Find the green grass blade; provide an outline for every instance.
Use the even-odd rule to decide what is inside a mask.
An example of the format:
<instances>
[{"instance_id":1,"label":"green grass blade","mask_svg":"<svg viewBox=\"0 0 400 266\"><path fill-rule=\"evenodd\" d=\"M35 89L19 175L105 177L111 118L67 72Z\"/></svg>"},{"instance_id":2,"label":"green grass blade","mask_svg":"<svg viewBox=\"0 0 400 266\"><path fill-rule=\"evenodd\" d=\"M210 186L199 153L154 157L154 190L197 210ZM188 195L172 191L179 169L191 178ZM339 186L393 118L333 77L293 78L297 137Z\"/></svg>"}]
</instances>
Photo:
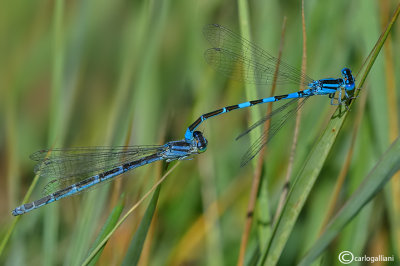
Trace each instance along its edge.
<instances>
[{"instance_id":1,"label":"green grass blade","mask_svg":"<svg viewBox=\"0 0 400 266\"><path fill-rule=\"evenodd\" d=\"M53 51L53 66L51 93L50 116L50 123L48 145L51 146L56 142L60 143L64 143L64 134L63 125L65 124L66 110L65 108L69 102L62 99L67 96L65 70L65 55L66 51L64 42L65 34L63 26L64 10L64 0L58 0L55 5L53 21L53 34L54 38ZM43 265L54 265L56 258L59 227L59 205L53 205L46 209L44 213L43 234L43 249L48 252L48 256L45 256L43 260Z\"/></svg>"},{"instance_id":2,"label":"green grass blade","mask_svg":"<svg viewBox=\"0 0 400 266\"><path fill-rule=\"evenodd\" d=\"M239 21L241 34L246 40L251 40L250 27L249 9L247 1L243 0L238 0L239 12ZM250 84L246 83L245 86L246 98L249 100L257 99L257 89L255 84ZM261 113L256 109L250 112L250 119L248 124L251 125L257 121L261 119ZM257 137L261 130L259 130L255 132L250 132L250 139L252 143L256 141ZM255 159L252 163L256 163Z\"/></svg>"},{"instance_id":3,"label":"green grass blade","mask_svg":"<svg viewBox=\"0 0 400 266\"><path fill-rule=\"evenodd\" d=\"M18 222L21 218L23 216L18 216L16 217L15 217L11 225L5 234L2 241L0 245L0 257L3 252ZM33 191L36 186L37 183L39 178L39 175L35 175L35 176L23 200L22 204L24 204L28 202Z\"/></svg>"},{"instance_id":4,"label":"green grass blade","mask_svg":"<svg viewBox=\"0 0 400 266\"><path fill-rule=\"evenodd\" d=\"M154 215L161 187L161 185L156 189L150 202L140 223L139 227L134 236L130 244L125 257L123 261L122 265L137 265L139 261L142 251L145 240Z\"/></svg>"},{"instance_id":5,"label":"green grass blade","mask_svg":"<svg viewBox=\"0 0 400 266\"><path fill-rule=\"evenodd\" d=\"M303 168L294 181L292 189L289 194L281 215L274 229L269 246L268 248L262 251L261 263L264 264L265 260L267 265L275 265L277 262L290 234L300 212L320 172L337 136L347 114L340 115L341 110L338 107L332 119L328 125L324 133L314 147Z\"/></svg>"},{"instance_id":6,"label":"green grass blade","mask_svg":"<svg viewBox=\"0 0 400 266\"><path fill-rule=\"evenodd\" d=\"M381 37L378 41L376 46L371 55L371 59L368 63L366 67L366 69L362 78L361 79L358 87L361 88L363 85L367 77L369 72L374 64L376 59L388 36L391 31L392 28L399 15L400 11L400 3L396 8L395 12L387 26Z\"/></svg>"},{"instance_id":7,"label":"green grass blade","mask_svg":"<svg viewBox=\"0 0 400 266\"><path fill-rule=\"evenodd\" d=\"M151 129L157 125L157 118L151 110L155 110L160 93L152 92L156 87L151 84L153 80L148 78L154 74L153 64L157 58L158 48L161 42L157 40L161 37L162 31L164 24L161 22L165 19L168 9L168 2L157 3L149 9L147 3L141 3L138 8L129 10L129 19L126 25L127 34L126 39L122 46L121 72L118 78L118 83L115 98L112 103L113 107L108 122L107 144L118 145L135 141L139 143L153 143L157 130ZM76 243L71 245L68 257L74 259L69 264L76 265L81 263L86 254L82 252L87 250L90 244L91 236L95 233L92 224L92 220L97 220L101 213L95 206L99 206L101 202L105 202L107 195L107 188L90 193L84 203L82 218L74 233ZM128 133L129 129L132 125L132 121L135 121L135 134L137 137L134 141ZM141 35L152 31L151 38ZM146 12L140 12L141 16L137 16L137 10L147 10ZM131 50L138 45L143 45L140 49ZM147 104L152 101L155 103L154 106ZM141 66L138 71L135 71L135 67ZM135 116L140 116L139 120ZM153 96L152 100L148 99Z\"/></svg>"},{"instance_id":8,"label":"green grass blade","mask_svg":"<svg viewBox=\"0 0 400 266\"><path fill-rule=\"evenodd\" d=\"M271 240L267 249L263 250L259 265L266 263L268 265L275 265L278 261L283 249L285 246L299 214L320 172L346 117L348 112L342 113L340 106L333 115L322 136L313 148L304 166L293 183L293 187L289 194L281 216L274 229ZM357 88L362 87L370 70L372 67L399 13L400 4L399 6L385 31L372 52L365 71Z\"/></svg>"},{"instance_id":9,"label":"green grass blade","mask_svg":"<svg viewBox=\"0 0 400 266\"><path fill-rule=\"evenodd\" d=\"M95 248L109 233L116 224L123 210L125 204L124 203L124 194L122 194L119 200L106 221L103 227L99 233L90 250L89 253L91 253ZM104 246L103 246L92 259L89 263L89 265L95 265L99 258L104 248Z\"/></svg>"},{"instance_id":10,"label":"green grass blade","mask_svg":"<svg viewBox=\"0 0 400 266\"><path fill-rule=\"evenodd\" d=\"M398 138L384 154L372 170L365 179L358 189L346 203L333 220L328 225L325 231L315 243L308 253L302 260L299 265L310 265L325 249L342 230L348 222L350 222L360 211L376 194L380 192L386 183L389 182L394 173L400 170L400 139Z\"/></svg>"},{"instance_id":11,"label":"green grass blade","mask_svg":"<svg viewBox=\"0 0 400 266\"><path fill-rule=\"evenodd\" d=\"M165 179L180 163L178 161L174 166L163 175L159 180L132 208L116 223L110 231L90 253L86 259L82 264L83 265L88 265L89 263L97 253L106 244L108 240L122 223L126 220L131 213L151 194Z\"/></svg>"},{"instance_id":12,"label":"green grass blade","mask_svg":"<svg viewBox=\"0 0 400 266\"><path fill-rule=\"evenodd\" d=\"M252 191L249 198L248 213L253 213L255 208L257 211L257 219L260 221L269 221L271 218L269 214L269 208L268 193L266 183L261 181L262 177L254 175L253 180ZM241 34L246 40L251 40L251 33L249 10L248 2L244 0L238 0L239 20ZM247 239L249 238L251 222L252 224L253 220L251 215L246 218L246 223L242 238L242 242L238 264L243 263L245 250L247 245ZM259 237L261 242L265 242L266 238L270 235L270 227L265 225L265 223L259 222L257 228ZM249 100L257 99L257 88L255 84L245 84L246 98ZM253 124L261 119L261 113L256 109L251 111L250 118L248 122L249 126ZM255 143L262 129L260 129L250 132L250 142ZM253 167L257 164L257 160L252 160ZM256 192L261 189L260 193Z\"/></svg>"}]
</instances>

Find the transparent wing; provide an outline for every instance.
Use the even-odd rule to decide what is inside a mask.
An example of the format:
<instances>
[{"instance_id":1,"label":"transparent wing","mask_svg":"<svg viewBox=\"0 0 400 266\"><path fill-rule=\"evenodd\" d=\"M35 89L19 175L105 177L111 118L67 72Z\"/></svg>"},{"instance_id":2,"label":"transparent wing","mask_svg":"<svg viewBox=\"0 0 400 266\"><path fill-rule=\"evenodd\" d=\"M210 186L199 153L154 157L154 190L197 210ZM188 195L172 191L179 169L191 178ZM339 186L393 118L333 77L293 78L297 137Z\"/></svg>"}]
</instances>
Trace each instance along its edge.
<instances>
[{"instance_id":1,"label":"transparent wing","mask_svg":"<svg viewBox=\"0 0 400 266\"><path fill-rule=\"evenodd\" d=\"M271 84L275 71L277 65L279 64L279 72L277 76L277 84L287 84L289 83L306 86L314 80L297 69L282 61L274 57L259 47L226 28L217 24L211 24L204 27L203 32L205 37L213 47L205 51L205 59L208 64L224 75L237 80L242 80L246 82L264 85Z\"/></svg>"},{"instance_id":2,"label":"transparent wing","mask_svg":"<svg viewBox=\"0 0 400 266\"><path fill-rule=\"evenodd\" d=\"M131 161L134 161L146 156L163 151L166 147L156 145L148 146L130 146L108 147L82 147L61 149L41 150L32 154L30 158L38 163L35 167L35 173L41 177L48 178L49 182L44 189L43 194L47 195L59 189L63 188L87 178L111 169Z\"/></svg>"},{"instance_id":3,"label":"transparent wing","mask_svg":"<svg viewBox=\"0 0 400 266\"><path fill-rule=\"evenodd\" d=\"M291 100L268 114L263 118L255 123L244 132L237 137L236 140L246 135L251 131L256 128L264 124L268 120L272 119L270 129L266 132L265 130L263 133L250 147L247 152L243 155L241 163L241 167L245 166L248 162L252 160L260 151L276 134L286 123L289 120L304 106L309 97L300 99L298 98ZM280 115L280 117L276 117Z\"/></svg>"}]
</instances>

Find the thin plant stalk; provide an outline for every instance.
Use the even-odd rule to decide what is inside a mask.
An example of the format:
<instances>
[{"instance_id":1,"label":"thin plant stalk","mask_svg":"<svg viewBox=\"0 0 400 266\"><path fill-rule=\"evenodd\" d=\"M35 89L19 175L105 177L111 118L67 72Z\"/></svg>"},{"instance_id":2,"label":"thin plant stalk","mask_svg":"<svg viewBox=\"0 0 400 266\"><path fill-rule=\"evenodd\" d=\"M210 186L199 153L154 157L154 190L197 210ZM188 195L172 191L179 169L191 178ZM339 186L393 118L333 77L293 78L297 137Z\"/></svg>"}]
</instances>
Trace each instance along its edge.
<instances>
[{"instance_id":1,"label":"thin plant stalk","mask_svg":"<svg viewBox=\"0 0 400 266\"><path fill-rule=\"evenodd\" d=\"M256 168L254 172L252 185L250 195L249 202L247 208L247 213L244 230L242 234L241 243L239 252L238 265L243 265L244 263L245 253L251 229L251 225L253 220L253 215L257 197L258 192L261 180L262 171L266 148L265 146L260 152L258 157L257 164ZM288 18L284 17L282 26L281 39L280 46L278 54L278 63L276 67L274 76L272 84L270 96L275 95L277 76L279 71L279 64L281 57L284 44L284 39L286 28L286 22ZM264 132L268 133L270 126L270 120L267 120L264 126ZM272 112L272 103L269 103L267 110L267 114Z\"/></svg>"},{"instance_id":2,"label":"thin plant stalk","mask_svg":"<svg viewBox=\"0 0 400 266\"><path fill-rule=\"evenodd\" d=\"M181 162L178 162L156 182L148 192L146 192L144 196L135 204L128 211L116 224L114 227L104 238L93 250L88 256L82 264L83 265L88 265L91 261L107 242L114 233L137 207L148 197L149 197L152 192L161 184L180 163Z\"/></svg>"},{"instance_id":3,"label":"thin plant stalk","mask_svg":"<svg viewBox=\"0 0 400 266\"><path fill-rule=\"evenodd\" d=\"M298 139L299 130L301 122L301 107L296 114L296 119L294 132L291 150L288 166L282 193L280 199L274 219L274 225L282 210L282 209L288 193L290 188L290 181L292 174ZM307 45L306 30L304 8L304 0L302 2L302 24L303 46L302 61L302 65L301 69L302 73L306 73L307 61ZM302 105L304 98L303 98L298 101L298 106ZM304 82L304 76L302 75L300 81L302 85Z\"/></svg>"}]
</instances>

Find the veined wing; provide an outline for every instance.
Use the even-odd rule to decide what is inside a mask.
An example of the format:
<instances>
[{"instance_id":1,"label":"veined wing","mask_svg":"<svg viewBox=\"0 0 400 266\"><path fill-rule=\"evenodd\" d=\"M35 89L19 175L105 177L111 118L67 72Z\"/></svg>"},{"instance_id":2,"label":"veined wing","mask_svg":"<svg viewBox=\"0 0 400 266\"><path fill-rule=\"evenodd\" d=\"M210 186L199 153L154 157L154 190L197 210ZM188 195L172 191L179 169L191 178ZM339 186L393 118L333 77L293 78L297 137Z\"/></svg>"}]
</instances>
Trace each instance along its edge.
<instances>
[{"instance_id":1,"label":"veined wing","mask_svg":"<svg viewBox=\"0 0 400 266\"><path fill-rule=\"evenodd\" d=\"M166 147L157 145L151 145L147 146L130 146L108 147L82 147L61 149L43 150L34 153L29 157L39 163L35 166L35 173L40 175L40 177L48 178L49 182L44 189L43 194L49 194L59 189L80 181L89 177L114 168L128 162L134 161L149 155L163 151Z\"/></svg>"},{"instance_id":2,"label":"veined wing","mask_svg":"<svg viewBox=\"0 0 400 266\"><path fill-rule=\"evenodd\" d=\"M264 131L260 137L251 145L247 152L243 155L241 163L241 168L245 165L255 157L261 150L276 134L286 123L289 120L304 106L309 97L303 98L297 98L293 99L276 109L271 112L248 128L248 129L237 137L236 140L248 134L249 132L258 127L265 124L265 122L271 119L277 119L272 121L271 120L271 125L268 131ZM282 117L278 117L280 113Z\"/></svg>"},{"instance_id":3,"label":"veined wing","mask_svg":"<svg viewBox=\"0 0 400 266\"><path fill-rule=\"evenodd\" d=\"M209 24L204 27L203 32L205 37L213 47L205 51L205 59L209 64L224 75L237 80L242 80L246 82L264 85L270 85L275 74L276 67L279 63L279 72L277 75L277 84L285 84L289 83L306 86L314 80L296 68L291 66L283 61L278 59L254 44L228 29L218 24Z\"/></svg>"}]
</instances>

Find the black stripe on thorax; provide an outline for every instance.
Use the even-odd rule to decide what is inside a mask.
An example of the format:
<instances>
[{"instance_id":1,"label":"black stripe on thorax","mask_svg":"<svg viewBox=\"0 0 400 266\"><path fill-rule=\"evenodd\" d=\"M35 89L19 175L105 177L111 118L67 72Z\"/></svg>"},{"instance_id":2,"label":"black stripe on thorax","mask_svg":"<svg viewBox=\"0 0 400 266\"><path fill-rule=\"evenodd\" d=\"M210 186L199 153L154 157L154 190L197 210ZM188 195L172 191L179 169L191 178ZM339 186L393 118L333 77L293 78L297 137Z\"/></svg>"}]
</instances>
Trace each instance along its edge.
<instances>
[{"instance_id":1,"label":"black stripe on thorax","mask_svg":"<svg viewBox=\"0 0 400 266\"><path fill-rule=\"evenodd\" d=\"M181 151L185 152L189 151L191 147L190 144L186 144L188 145L173 145L171 148L175 151Z\"/></svg>"},{"instance_id":2,"label":"black stripe on thorax","mask_svg":"<svg viewBox=\"0 0 400 266\"><path fill-rule=\"evenodd\" d=\"M321 80L322 86L326 84L327 85L338 85L343 84L343 79L339 78L340 79L325 79Z\"/></svg>"}]
</instances>

